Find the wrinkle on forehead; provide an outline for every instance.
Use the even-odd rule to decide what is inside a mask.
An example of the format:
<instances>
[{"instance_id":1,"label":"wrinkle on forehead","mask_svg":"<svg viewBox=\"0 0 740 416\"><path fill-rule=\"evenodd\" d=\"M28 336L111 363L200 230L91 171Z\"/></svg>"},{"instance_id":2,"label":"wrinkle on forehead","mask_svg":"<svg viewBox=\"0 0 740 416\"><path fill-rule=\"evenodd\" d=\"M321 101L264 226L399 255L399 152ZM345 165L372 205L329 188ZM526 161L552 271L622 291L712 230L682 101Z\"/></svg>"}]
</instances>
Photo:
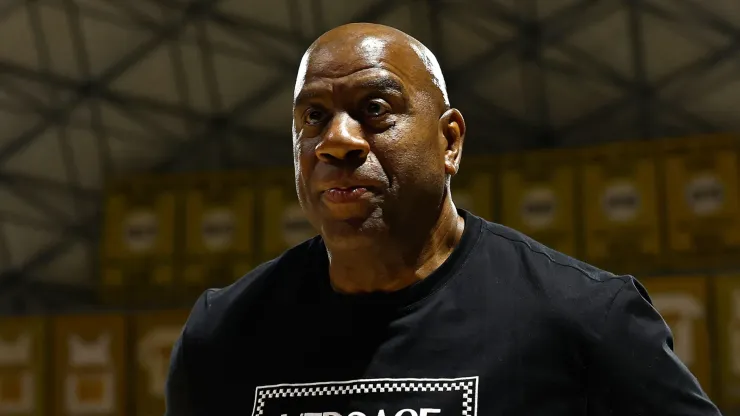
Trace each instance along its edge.
<instances>
[{"instance_id":1,"label":"wrinkle on forehead","mask_svg":"<svg viewBox=\"0 0 740 416\"><path fill-rule=\"evenodd\" d=\"M361 60L367 64L376 65L386 61L390 65L406 69L407 65L403 65L393 62L394 58L402 62L406 60L409 64L407 56L413 54L415 63L421 64L421 68L412 64L415 69L423 71L432 88L437 90L444 106L448 109L450 105L443 73L437 59L429 49L416 39L396 29L380 25L364 24L349 24L332 30L319 37L304 54L300 64L294 91L294 100L303 88L309 73L310 61L318 55L322 55L327 52L333 58L332 53L339 54L340 50L351 49L352 58L346 58L336 63L337 66L344 66L355 58ZM407 68L413 71L414 68Z\"/></svg>"}]
</instances>

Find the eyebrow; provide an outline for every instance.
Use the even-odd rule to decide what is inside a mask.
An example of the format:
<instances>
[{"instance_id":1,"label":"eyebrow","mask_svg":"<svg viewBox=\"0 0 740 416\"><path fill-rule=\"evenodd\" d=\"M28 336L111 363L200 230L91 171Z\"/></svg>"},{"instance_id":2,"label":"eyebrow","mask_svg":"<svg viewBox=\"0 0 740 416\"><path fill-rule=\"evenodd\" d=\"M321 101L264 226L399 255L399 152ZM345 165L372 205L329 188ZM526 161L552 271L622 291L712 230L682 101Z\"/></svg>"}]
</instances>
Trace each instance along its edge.
<instances>
[{"instance_id":1,"label":"eyebrow","mask_svg":"<svg viewBox=\"0 0 740 416\"><path fill-rule=\"evenodd\" d=\"M390 92L394 92L402 95L406 95L406 90L400 81L392 77L380 75L382 76L369 77L363 78L348 85L349 89L372 90ZM295 105L299 106L318 97L326 95L330 90L319 87L313 87L309 86L300 92L295 99Z\"/></svg>"},{"instance_id":2,"label":"eyebrow","mask_svg":"<svg viewBox=\"0 0 740 416\"><path fill-rule=\"evenodd\" d=\"M301 90L299 94L296 97L294 101L294 106L297 107L305 104L309 101L326 94L327 90L320 88L310 88Z\"/></svg>"},{"instance_id":3,"label":"eyebrow","mask_svg":"<svg viewBox=\"0 0 740 416\"><path fill-rule=\"evenodd\" d=\"M393 77L385 76L376 76L362 79L352 84L352 87L361 89L387 91L394 91L402 94L406 93L405 89L401 83Z\"/></svg>"}]
</instances>

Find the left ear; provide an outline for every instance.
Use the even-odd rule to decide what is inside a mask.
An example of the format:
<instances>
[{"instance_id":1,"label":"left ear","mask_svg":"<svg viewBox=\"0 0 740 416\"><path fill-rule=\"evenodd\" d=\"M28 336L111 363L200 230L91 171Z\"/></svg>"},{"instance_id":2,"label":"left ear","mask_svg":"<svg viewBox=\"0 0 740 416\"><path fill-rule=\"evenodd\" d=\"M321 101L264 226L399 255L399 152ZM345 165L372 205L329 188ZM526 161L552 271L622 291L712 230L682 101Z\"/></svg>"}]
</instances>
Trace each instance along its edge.
<instances>
[{"instance_id":1,"label":"left ear","mask_svg":"<svg viewBox=\"0 0 740 416\"><path fill-rule=\"evenodd\" d=\"M466 129L465 121L459 110L455 109L448 109L439 120L440 134L445 140L446 149L445 152L445 170L447 174L453 176L458 172L460 163L463 145Z\"/></svg>"}]
</instances>

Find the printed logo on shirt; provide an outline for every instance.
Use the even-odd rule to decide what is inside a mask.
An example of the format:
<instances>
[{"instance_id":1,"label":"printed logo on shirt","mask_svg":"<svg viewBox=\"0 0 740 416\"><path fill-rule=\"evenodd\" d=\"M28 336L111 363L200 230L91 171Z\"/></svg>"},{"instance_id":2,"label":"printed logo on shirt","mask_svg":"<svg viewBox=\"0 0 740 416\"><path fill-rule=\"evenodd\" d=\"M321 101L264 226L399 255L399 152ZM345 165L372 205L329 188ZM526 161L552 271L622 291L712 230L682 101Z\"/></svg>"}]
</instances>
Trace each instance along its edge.
<instances>
[{"instance_id":1,"label":"printed logo on shirt","mask_svg":"<svg viewBox=\"0 0 740 416\"><path fill-rule=\"evenodd\" d=\"M438 416L450 415L477 416L478 377L450 379L376 379L300 384L285 384L257 387L255 393L255 402L252 416Z\"/></svg>"}]
</instances>

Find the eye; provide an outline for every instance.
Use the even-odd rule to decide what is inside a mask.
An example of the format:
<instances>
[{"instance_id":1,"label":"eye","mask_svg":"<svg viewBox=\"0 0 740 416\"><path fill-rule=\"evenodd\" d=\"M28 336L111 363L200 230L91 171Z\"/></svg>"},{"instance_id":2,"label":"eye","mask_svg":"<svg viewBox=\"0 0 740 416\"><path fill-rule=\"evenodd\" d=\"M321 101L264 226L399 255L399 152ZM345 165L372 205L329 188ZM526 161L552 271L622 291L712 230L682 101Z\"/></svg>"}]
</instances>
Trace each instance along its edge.
<instances>
[{"instance_id":1,"label":"eye","mask_svg":"<svg viewBox=\"0 0 740 416\"><path fill-rule=\"evenodd\" d=\"M310 125L316 125L322 123L326 116L326 114L324 111L319 109L311 108L306 111L304 118L304 123Z\"/></svg>"},{"instance_id":2,"label":"eye","mask_svg":"<svg viewBox=\"0 0 740 416\"><path fill-rule=\"evenodd\" d=\"M390 106L384 101L379 99L369 100L366 104L364 111L367 116L375 118L380 117L390 112Z\"/></svg>"}]
</instances>

